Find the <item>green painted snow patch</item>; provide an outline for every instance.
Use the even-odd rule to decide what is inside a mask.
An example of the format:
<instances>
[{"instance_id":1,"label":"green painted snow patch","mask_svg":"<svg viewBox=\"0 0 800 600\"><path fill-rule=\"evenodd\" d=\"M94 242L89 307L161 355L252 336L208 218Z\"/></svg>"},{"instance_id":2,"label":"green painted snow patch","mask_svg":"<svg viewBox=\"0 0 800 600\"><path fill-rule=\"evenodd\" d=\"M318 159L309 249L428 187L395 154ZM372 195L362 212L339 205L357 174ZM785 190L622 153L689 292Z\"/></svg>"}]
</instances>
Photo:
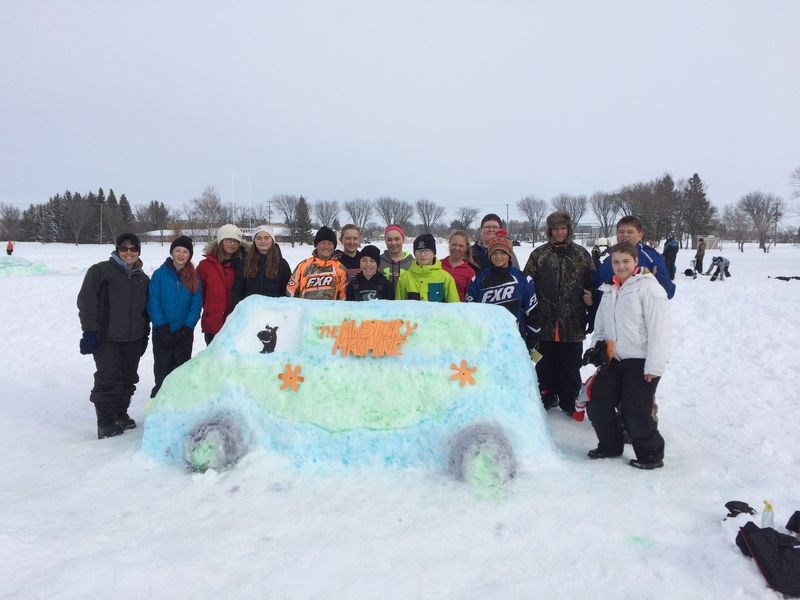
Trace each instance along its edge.
<instances>
[{"instance_id":1,"label":"green painted snow patch","mask_svg":"<svg viewBox=\"0 0 800 600\"><path fill-rule=\"evenodd\" d=\"M649 537L640 535L632 535L625 538L628 543L636 547L644 549L649 549L655 546L656 541Z\"/></svg>"}]
</instances>

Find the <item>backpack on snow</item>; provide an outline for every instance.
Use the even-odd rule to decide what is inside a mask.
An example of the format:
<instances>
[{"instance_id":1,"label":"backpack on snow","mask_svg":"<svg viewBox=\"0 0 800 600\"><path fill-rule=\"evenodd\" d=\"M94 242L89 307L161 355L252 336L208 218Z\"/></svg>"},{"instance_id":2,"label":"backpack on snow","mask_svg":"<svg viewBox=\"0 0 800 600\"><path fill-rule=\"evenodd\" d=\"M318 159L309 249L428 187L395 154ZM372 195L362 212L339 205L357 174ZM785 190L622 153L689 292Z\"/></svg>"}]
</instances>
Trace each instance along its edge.
<instances>
[{"instance_id":1,"label":"backpack on snow","mask_svg":"<svg viewBox=\"0 0 800 600\"><path fill-rule=\"evenodd\" d=\"M762 574L771 588L777 591L790 596L800 596L800 541L789 535L780 533L772 528L760 528L749 520L740 530L736 538L736 544L746 556L753 558Z\"/></svg>"}]
</instances>

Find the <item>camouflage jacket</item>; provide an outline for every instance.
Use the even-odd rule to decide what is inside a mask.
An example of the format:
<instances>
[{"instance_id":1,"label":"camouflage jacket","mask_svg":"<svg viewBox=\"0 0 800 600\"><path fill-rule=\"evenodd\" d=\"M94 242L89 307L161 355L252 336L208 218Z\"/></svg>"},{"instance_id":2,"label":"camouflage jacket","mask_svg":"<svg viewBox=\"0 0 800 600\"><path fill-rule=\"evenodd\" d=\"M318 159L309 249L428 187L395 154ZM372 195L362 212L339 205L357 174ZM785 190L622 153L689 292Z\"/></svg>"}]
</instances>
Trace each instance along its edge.
<instances>
[{"instance_id":1,"label":"camouflage jacket","mask_svg":"<svg viewBox=\"0 0 800 600\"><path fill-rule=\"evenodd\" d=\"M584 289L591 290L595 269L591 256L587 250L573 242L562 245L555 245L549 242L532 251L523 272L534 280L536 292L538 297L542 328L539 339L547 341L555 340L558 325L559 341L568 342L576 342L584 340L588 319L586 306L583 300Z\"/></svg>"}]
</instances>

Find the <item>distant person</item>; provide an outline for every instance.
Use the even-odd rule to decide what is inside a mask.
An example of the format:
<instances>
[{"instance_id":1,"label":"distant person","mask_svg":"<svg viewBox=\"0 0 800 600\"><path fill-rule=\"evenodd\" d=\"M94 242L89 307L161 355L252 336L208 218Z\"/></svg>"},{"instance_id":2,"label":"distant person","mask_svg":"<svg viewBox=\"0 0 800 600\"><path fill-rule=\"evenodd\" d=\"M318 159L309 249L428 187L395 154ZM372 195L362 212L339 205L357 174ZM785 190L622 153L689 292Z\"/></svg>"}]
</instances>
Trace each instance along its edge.
<instances>
[{"instance_id":1,"label":"distant person","mask_svg":"<svg viewBox=\"0 0 800 600\"><path fill-rule=\"evenodd\" d=\"M427 233L419 236L414 240L413 248L414 252L414 259L408 270L402 271L398 280L395 297L399 300L417 300L433 302L460 302L455 282L452 276L441 268L441 262L436 260L436 246L434 236Z\"/></svg>"},{"instance_id":2,"label":"distant person","mask_svg":"<svg viewBox=\"0 0 800 600\"><path fill-rule=\"evenodd\" d=\"M169 256L161 266L154 272L149 286L148 311L152 323L153 339L154 373L155 384L149 397L155 397L167 375L191 358L194 338L194 330L199 320L202 306L202 296L199 278L191 260L194 249L192 239L186 236L180 236L171 243Z\"/></svg>"},{"instance_id":3,"label":"distant person","mask_svg":"<svg viewBox=\"0 0 800 600\"><path fill-rule=\"evenodd\" d=\"M711 262L711 264L704 275L709 275L713 269L715 271L711 277L711 281L715 281L719 278L722 282L727 277L732 277L729 270L730 262L727 258L720 256L713 256Z\"/></svg>"},{"instance_id":4,"label":"distant person","mask_svg":"<svg viewBox=\"0 0 800 600\"><path fill-rule=\"evenodd\" d=\"M360 251L360 270L353 280L348 283L346 291L346 301L389 300L394 300L394 291L391 284L378 269L380 261L380 250L373 245L367 245Z\"/></svg>"},{"instance_id":5,"label":"distant person","mask_svg":"<svg viewBox=\"0 0 800 600\"><path fill-rule=\"evenodd\" d=\"M361 230L354 224L345 224L340 233L340 240L342 244L342 249L334 252L334 258L340 261L347 271L347 280L348 284L360 271L360 258L359 247L361 244Z\"/></svg>"},{"instance_id":6,"label":"distant person","mask_svg":"<svg viewBox=\"0 0 800 600\"><path fill-rule=\"evenodd\" d=\"M598 244L596 243L592 246L591 254L592 260L595 265L595 269L599 268L601 261L602 252Z\"/></svg>"},{"instance_id":7,"label":"distant person","mask_svg":"<svg viewBox=\"0 0 800 600\"><path fill-rule=\"evenodd\" d=\"M601 286L602 296L597 312L592 346L599 349L600 357L595 354L593 363L600 367L593 384L591 398L586 410L599 442L597 448L589 451L588 456L594 460L621 456L624 448L622 421L631 440L636 457L628 462L632 467L649 470L663 467L665 441L659 432L654 415L654 402L656 389L666 367L671 341L671 329L669 309L666 293L651 273L638 270L639 248L628 242L621 242L611 248L611 259L614 276L612 281ZM595 352L591 348L586 355Z\"/></svg>"},{"instance_id":8,"label":"distant person","mask_svg":"<svg viewBox=\"0 0 800 600\"><path fill-rule=\"evenodd\" d=\"M392 285L395 291L401 272L408 269L411 265L413 261L413 255L404 250L403 246L405 241L405 233L402 227L396 224L393 224L386 227L384 231L384 242L386 246L386 250L381 256L379 268Z\"/></svg>"},{"instance_id":9,"label":"distant person","mask_svg":"<svg viewBox=\"0 0 800 600\"><path fill-rule=\"evenodd\" d=\"M703 264L705 252L706 245L703 238L699 238L698 241L697 248L695 256L695 264L694 268L697 273L703 273Z\"/></svg>"},{"instance_id":10,"label":"distant person","mask_svg":"<svg viewBox=\"0 0 800 600\"><path fill-rule=\"evenodd\" d=\"M450 235L448 246L450 254L441 261L442 268L452 276L456 283L457 288L461 301L464 301L467 287L470 282L475 276L480 269L472 257L470 242L468 235L465 231L457 230Z\"/></svg>"},{"instance_id":11,"label":"distant person","mask_svg":"<svg viewBox=\"0 0 800 600\"><path fill-rule=\"evenodd\" d=\"M673 236L669 236L665 243L662 255L665 263L670 280L674 280L676 272L676 260L679 249L679 243L675 240Z\"/></svg>"},{"instance_id":12,"label":"distant person","mask_svg":"<svg viewBox=\"0 0 800 600\"><path fill-rule=\"evenodd\" d=\"M503 306L515 317L521 335L528 349L532 349L538 341L541 330L537 297L532 279L510 264L513 253L513 245L505 230L499 230L495 236L489 243L488 249L491 266L477 274L469 284L466 296L466 302L478 302Z\"/></svg>"},{"instance_id":13,"label":"distant person","mask_svg":"<svg viewBox=\"0 0 800 600\"><path fill-rule=\"evenodd\" d=\"M227 317L233 309L232 291L236 272L244 256L242 231L235 224L225 224L218 229L216 239L207 245L204 253L205 257L197 266L197 273L201 283L203 307L201 321L201 329L208 346L222 327Z\"/></svg>"},{"instance_id":14,"label":"distant person","mask_svg":"<svg viewBox=\"0 0 800 600\"><path fill-rule=\"evenodd\" d=\"M497 231L502 229L502 221L500 217L493 213L489 213L482 218L479 231L479 238L472 247L472 253L474 261L478 266L478 271L488 268L491 264L489 259L488 250L489 241L495 236ZM512 265L516 268L520 268L516 256L512 254Z\"/></svg>"},{"instance_id":15,"label":"distant person","mask_svg":"<svg viewBox=\"0 0 800 600\"><path fill-rule=\"evenodd\" d=\"M573 230L571 216L563 211L555 211L546 218L547 242L532 251L523 272L533 280L538 300L542 326L538 351L543 355L536 365L542 400L546 410L557 405L566 413L572 414L582 384L580 372L584 341L589 319L588 311L593 303L591 288L594 272L594 264L588 251L572 240Z\"/></svg>"},{"instance_id":16,"label":"distant person","mask_svg":"<svg viewBox=\"0 0 800 600\"><path fill-rule=\"evenodd\" d=\"M336 246L336 236L334 231L326 226L321 226L315 235L312 256L300 262L293 271L286 289L287 295L300 298L318 300L346 300L346 290L347 272L341 262L332 257Z\"/></svg>"},{"instance_id":17,"label":"distant person","mask_svg":"<svg viewBox=\"0 0 800 600\"><path fill-rule=\"evenodd\" d=\"M291 274L291 269L287 261L283 257L279 246L274 238L273 231L268 225L259 225L253 232L253 242L235 271L232 293L232 305L233 309L242 300L252 295L258 295L272 297L286 297L286 290Z\"/></svg>"},{"instance_id":18,"label":"distant person","mask_svg":"<svg viewBox=\"0 0 800 600\"><path fill-rule=\"evenodd\" d=\"M12 256L14 249L14 242L10 240L7 242L6 251L8 256Z\"/></svg>"},{"instance_id":19,"label":"distant person","mask_svg":"<svg viewBox=\"0 0 800 600\"><path fill-rule=\"evenodd\" d=\"M136 423L127 413L139 379L138 372L139 362L147 347L150 329L150 323L147 310L149 278L144 272L140 255L141 245L138 237L131 233L123 233L117 237L115 249L108 260L92 265L87 271L77 298L80 323L83 334L79 344L81 354L92 354L95 362L94 384L89 399L95 405L98 439L120 435L125 430L136 427Z\"/></svg>"}]
</instances>

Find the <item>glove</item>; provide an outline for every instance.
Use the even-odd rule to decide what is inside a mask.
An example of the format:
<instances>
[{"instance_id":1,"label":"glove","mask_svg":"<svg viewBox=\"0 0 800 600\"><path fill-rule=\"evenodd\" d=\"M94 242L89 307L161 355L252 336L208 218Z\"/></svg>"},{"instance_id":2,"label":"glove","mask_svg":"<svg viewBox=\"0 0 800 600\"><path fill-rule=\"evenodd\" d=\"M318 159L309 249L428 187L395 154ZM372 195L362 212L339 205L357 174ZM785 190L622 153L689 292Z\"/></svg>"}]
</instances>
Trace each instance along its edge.
<instances>
[{"instance_id":1,"label":"glove","mask_svg":"<svg viewBox=\"0 0 800 600\"><path fill-rule=\"evenodd\" d=\"M148 344L149 337L147 336L146 336L142 338L141 343L140 357L143 356L146 351Z\"/></svg>"},{"instance_id":2,"label":"glove","mask_svg":"<svg viewBox=\"0 0 800 600\"><path fill-rule=\"evenodd\" d=\"M173 334L173 340L177 342L178 341L182 341L187 338L192 337L194 333L193 329L184 326L179 329Z\"/></svg>"},{"instance_id":3,"label":"glove","mask_svg":"<svg viewBox=\"0 0 800 600\"><path fill-rule=\"evenodd\" d=\"M165 348L171 348L174 344L173 334L171 332L169 325L166 324L156 327L154 338L158 341L159 345Z\"/></svg>"},{"instance_id":4,"label":"glove","mask_svg":"<svg viewBox=\"0 0 800 600\"><path fill-rule=\"evenodd\" d=\"M83 355L92 354L96 349L98 345L97 331L84 331L79 343L80 353Z\"/></svg>"},{"instance_id":5,"label":"glove","mask_svg":"<svg viewBox=\"0 0 800 600\"><path fill-rule=\"evenodd\" d=\"M609 364L608 355L606 348L606 344L604 340L599 340L595 345L595 346L586 350L583 356L582 365L585 366L589 364L599 367L605 366Z\"/></svg>"}]
</instances>

